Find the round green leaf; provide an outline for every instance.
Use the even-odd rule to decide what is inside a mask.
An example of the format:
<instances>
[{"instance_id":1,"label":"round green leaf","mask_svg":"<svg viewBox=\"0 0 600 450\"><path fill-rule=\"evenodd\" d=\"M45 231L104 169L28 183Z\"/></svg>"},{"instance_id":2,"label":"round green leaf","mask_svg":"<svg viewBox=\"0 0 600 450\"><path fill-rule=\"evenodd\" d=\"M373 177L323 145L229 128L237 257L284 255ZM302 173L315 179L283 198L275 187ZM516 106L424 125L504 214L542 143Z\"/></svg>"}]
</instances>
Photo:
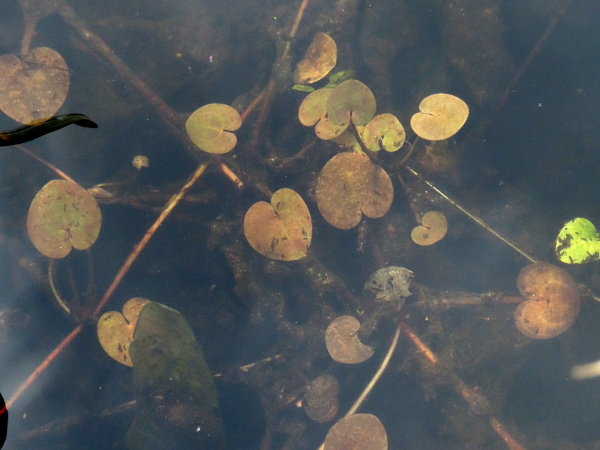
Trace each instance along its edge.
<instances>
[{"instance_id":1,"label":"round green leaf","mask_svg":"<svg viewBox=\"0 0 600 450\"><path fill-rule=\"evenodd\" d=\"M93 196L76 183L63 180L53 180L48 183L37 193L30 206L27 221L28 232L33 245L43 254L51 258L61 258L67 256L73 247L79 250L84 250L90 247L98 237L101 224L101 214L97 203Z\"/></svg>"},{"instance_id":2,"label":"round green leaf","mask_svg":"<svg viewBox=\"0 0 600 450\"><path fill-rule=\"evenodd\" d=\"M600 237L595 226L588 220L584 218L575 218L565 224L559 233L555 243L555 252L559 260L564 263L571 264L579 264L586 263L600 259Z\"/></svg>"},{"instance_id":3,"label":"round green leaf","mask_svg":"<svg viewBox=\"0 0 600 450\"><path fill-rule=\"evenodd\" d=\"M235 146L237 142L237 137L231 132L238 130L242 124L242 120L237 110L225 104L220 104L214 103L203 106L190 115L186 123L186 128L188 135L194 144L207 153L218 154L226 153L232 150Z\"/></svg>"}]
</instances>

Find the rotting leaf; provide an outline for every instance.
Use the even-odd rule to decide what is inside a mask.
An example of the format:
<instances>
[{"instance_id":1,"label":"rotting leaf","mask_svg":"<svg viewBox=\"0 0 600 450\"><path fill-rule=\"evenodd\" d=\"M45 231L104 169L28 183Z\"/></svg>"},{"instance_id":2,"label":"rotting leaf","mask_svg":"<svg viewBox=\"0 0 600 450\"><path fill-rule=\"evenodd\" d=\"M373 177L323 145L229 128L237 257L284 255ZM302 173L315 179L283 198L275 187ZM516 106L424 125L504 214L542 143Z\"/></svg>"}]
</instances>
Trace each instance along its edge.
<instances>
[{"instance_id":1,"label":"rotting leaf","mask_svg":"<svg viewBox=\"0 0 600 450\"><path fill-rule=\"evenodd\" d=\"M519 304L514 314L515 324L521 333L531 338L538 339L547 339L557 336L570 328L577 318L580 308L580 298L577 286L571 276L564 270L554 265L546 263L534 263L522 268L517 280L517 289L526 300Z\"/></svg>"},{"instance_id":2,"label":"rotting leaf","mask_svg":"<svg viewBox=\"0 0 600 450\"><path fill-rule=\"evenodd\" d=\"M378 218L384 215L390 209L393 198L393 185L388 175L380 166L375 164L365 155L353 153L340 153L333 157L323 168L317 182L316 195L318 207L325 220L335 227L342 229L351 229L360 222L363 213L369 218Z\"/></svg>"},{"instance_id":3,"label":"rotting leaf","mask_svg":"<svg viewBox=\"0 0 600 450\"><path fill-rule=\"evenodd\" d=\"M375 116L365 127L362 135L362 139L367 148L373 151L385 150L389 152L394 152L400 149L404 145L406 134L402 125L394 115L386 113Z\"/></svg>"},{"instance_id":4,"label":"rotting leaf","mask_svg":"<svg viewBox=\"0 0 600 450\"><path fill-rule=\"evenodd\" d=\"M335 417L339 408L338 393L339 395L339 383L336 377L330 374L325 374L316 378L307 386L303 401L303 406L306 413L311 419L321 423L327 422Z\"/></svg>"},{"instance_id":5,"label":"rotting leaf","mask_svg":"<svg viewBox=\"0 0 600 450\"><path fill-rule=\"evenodd\" d=\"M294 82L297 84L311 84L324 78L331 70L335 66L337 59L337 47L335 41L328 35L321 32L317 32L314 37L312 42L306 52L303 60L298 63L294 73Z\"/></svg>"},{"instance_id":6,"label":"rotting leaf","mask_svg":"<svg viewBox=\"0 0 600 450\"><path fill-rule=\"evenodd\" d=\"M446 235L448 227L447 219L443 213L435 211L429 211L422 217L421 222L422 224L414 228L411 233L411 238L416 244L424 246L432 245L442 239Z\"/></svg>"},{"instance_id":7,"label":"rotting leaf","mask_svg":"<svg viewBox=\"0 0 600 450\"><path fill-rule=\"evenodd\" d=\"M369 414L353 414L340 419L329 431L325 439L324 446L324 450L387 450L388 446L387 434L383 425L376 416Z\"/></svg>"},{"instance_id":8,"label":"rotting leaf","mask_svg":"<svg viewBox=\"0 0 600 450\"><path fill-rule=\"evenodd\" d=\"M364 362L372 356L374 352L373 348L362 343L358 338L357 333L360 328L360 322L352 316L340 316L331 322L327 328L325 338L326 347L332 359L339 363L348 364L356 364Z\"/></svg>"},{"instance_id":9,"label":"rotting leaf","mask_svg":"<svg viewBox=\"0 0 600 450\"><path fill-rule=\"evenodd\" d=\"M134 332L141 309L151 301L140 297L136 297L128 300L123 307L123 313L116 311L110 311L103 314L98 321L97 326L97 333L99 341L102 347L109 356L118 362L127 366L134 367L129 352L129 347L133 339Z\"/></svg>"},{"instance_id":10,"label":"rotting leaf","mask_svg":"<svg viewBox=\"0 0 600 450\"><path fill-rule=\"evenodd\" d=\"M411 281L414 276L413 272L405 268L396 266L390 266L379 269L371 275L365 284L365 291L369 291L375 294L375 300L382 302L395 302L398 310L403 306L404 300L411 295L410 288Z\"/></svg>"},{"instance_id":11,"label":"rotting leaf","mask_svg":"<svg viewBox=\"0 0 600 450\"><path fill-rule=\"evenodd\" d=\"M51 180L36 195L31 204L27 219L27 225L29 236L34 246L45 256L58 259L67 256L73 247L79 250L84 250L90 247L96 240L99 234L102 219L99 207L94 197L79 185L70 181L60 180Z\"/></svg>"},{"instance_id":12,"label":"rotting leaf","mask_svg":"<svg viewBox=\"0 0 600 450\"><path fill-rule=\"evenodd\" d=\"M358 80L347 80L334 88L329 97L327 103L327 114L329 119L335 124L341 126L347 126L351 121L356 126L360 125L364 126L374 117L376 109L376 101L374 96L370 89Z\"/></svg>"},{"instance_id":13,"label":"rotting leaf","mask_svg":"<svg viewBox=\"0 0 600 450\"><path fill-rule=\"evenodd\" d=\"M194 144L207 153L216 154L222 154L231 151L235 146L237 142L237 138L232 132L237 130L241 127L242 121L240 114L232 107L224 104L212 103L203 106L190 115L186 123L186 128L188 135Z\"/></svg>"},{"instance_id":14,"label":"rotting leaf","mask_svg":"<svg viewBox=\"0 0 600 450\"><path fill-rule=\"evenodd\" d=\"M466 103L459 98L449 94L440 93L431 95L422 100L419 106L420 112L413 115L411 119L411 126L414 132L422 138L433 141L446 139L452 136L460 130L466 121L469 114L469 109Z\"/></svg>"},{"instance_id":15,"label":"rotting leaf","mask_svg":"<svg viewBox=\"0 0 600 450\"><path fill-rule=\"evenodd\" d=\"M274 193L270 203L262 201L256 203L249 208L244 219L244 233L250 245L258 252L272 259L287 261L298 260L305 256L311 243L312 235L312 225L310 213L304 201L298 193L288 188L283 188Z\"/></svg>"},{"instance_id":16,"label":"rotting leaf","mask_svg":"<svg viewBox=\"0 0 600 450\"><path fill-rule=\"evenodd\" d=\"M0 55L0 109L7 115L19 122L27 124L42 118L53 116L64 103L70 86L70 77L67 65L62 56L54 50L46 47L38 47L19 57L10 54Z\"/></svg>"},{"instance_id":17,"label":"rotting leaf","mask_svg":"<svg viewBox=\"0 0 600 450\"><path fill-rule=\"evenodd\" d=\"M569 264L583 264L600 259L600 237L594 224L587 219L583 218L576 218L564 224L558 235L555 244L555 251L556 255L561 262Z\"/></svg>"}]
</instances>

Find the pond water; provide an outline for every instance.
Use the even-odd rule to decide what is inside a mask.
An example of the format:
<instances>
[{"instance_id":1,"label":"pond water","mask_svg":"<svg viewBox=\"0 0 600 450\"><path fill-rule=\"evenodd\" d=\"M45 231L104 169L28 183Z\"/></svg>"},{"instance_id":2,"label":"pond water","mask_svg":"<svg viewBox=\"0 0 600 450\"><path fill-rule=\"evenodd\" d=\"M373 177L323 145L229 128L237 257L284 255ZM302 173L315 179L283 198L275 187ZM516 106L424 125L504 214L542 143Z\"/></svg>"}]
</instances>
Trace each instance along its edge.
<instances>
[{"instance_id":1,"label":"pond water","mask_svg":"<svg viewBox=\"0 0 600 450\"><path fill-rule=\"evenodd\" d=\"M41 117L84 114L99 125L97 129L70 125L18 146L3 146L0 163L0 392L11 405L6 448L166 448L317 449L376 373L398 329L399 341L384 372L357 412L376 416L385 430L389 449L505 448L507 438L526 448L599 448L600 378L572 380L571 367L600 359L600 304L591 296L600 294L600 263L562 264L554 254L555 240L564 223L581 216L600 226L597 180L600 176L600 4L590 0L446 0L319 0L129 1L5 0L0 29L0 130L11 130ZM294 70L319 32L329 34L336 46L336 65L311 86L321 90L335 74L361 81L368 94L354 83L323 108L334 118L349 104L356 122L335 125L346 129L346 143L357 139L371 92L378 113L394 114L404 127L406 142L397 152L373 151L321 176L321 171L337 153L351 150L340 141L318 139L312 125L302 125L297 114L307 93L294 84ZM103 312L119 310L132 297L142 297L179 311L197 339L186 334L184 352L161 326L159 350L180 356L153 361L139 339L136 350L148 366L187 380L163 381L144 372L144 388L132 368L110 359L99 342L95 325ZM62 176L32 155L55 166L95 196L103 218L98 236L91 246L50 261L29 238L28 209L43 185ZM556 337L534 340L521 334L514 321L518 273L533 260L558 265L579 285L581 303L578 316ZM440 93L455 95L469 105L467 123L446 139L428 142L410 122L425 97ZM355 339L341 339L339 352L370 345L373 355L362 363L334 362L324 341L328 324L342 315L355 316L361 327ZM401 299L384 302L364 285L378 269L395 266L413 272ZM207 365L214 376L219 411L204 406L195 396L195 375L179 375ZM200 107L216 103L232 106L224 110L242 124L227 130L223 113L210 112L192 142L186 131L187 118ZM133 250L179 191L181 198L120 278L115 278ZM430 210L443 213L445 235L434 244L420 219ZM22 392L14 393L70 332L71 340ZM302 405L306 393L328 402L309 418ZM323 393L315 396L312 381L324 375ZM133 430L151 430L141 442L130 437ZM131 161L142 154L149 167L134 168ZM415 227L428 245L419 245L410 238ZM378 292L393 286L392 280L377 279ZM207 440L198 435L211 428L220 438ZM270 205L272 195L284 187L286 192ZM75 235L73 219L63 237ZM180 191L196 172L198 179Z\"/></svg>"}]
</instances>

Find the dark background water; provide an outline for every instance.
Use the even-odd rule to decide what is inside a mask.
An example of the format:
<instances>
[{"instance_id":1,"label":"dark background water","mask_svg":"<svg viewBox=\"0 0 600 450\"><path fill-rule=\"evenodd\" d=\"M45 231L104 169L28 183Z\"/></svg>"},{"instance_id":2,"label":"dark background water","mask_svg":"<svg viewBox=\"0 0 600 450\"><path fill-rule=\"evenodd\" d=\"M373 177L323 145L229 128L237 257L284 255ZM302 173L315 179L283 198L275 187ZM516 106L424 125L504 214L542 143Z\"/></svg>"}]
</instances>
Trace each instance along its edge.
<instances>
[{"instance_id":1,"label":"dark background water","mask_svg":"<svg viewBox=\"0 0 600 450\"><path fill-rule=\"evenodd\" d=\"M495 104L563 4L559 1L395 1L375 2L311 1L292 47L292 63L301 59L316 30L332 34L339 48L338 68L353 67L378 100L378 112L393 112L408 130L410 119L424 96L443 91L462 97L472 110L465 128L447 142L450 163L444 171L414 162L428 179L538 259L555 263L552 244L563 222L580 216L600 225L597 180L600 175L600 5L592 0L574 1L497 112ZM269 200L252 189L241 193L214 169L199 181L192 192L203 200L198 204L183 204L160 229L118 289L107 308L119 310L126 299L140 295L179 309L190 322L214 372L225 372L283 351L291 358L303 349L281 345L281 330L272 318L256 317L263 300L240 294L226 249L242 249L242 257L275 301L284 299L290 323L305 325L316 309L345 309L303 279L297 264L271 264L246 244L242 229L243 214L255 200ZM154 203L102 205L103 228L93 248L95 284L100 295L168 198L204 157L191 155L164 124L156 109L56 12L39 21L32 46L49 46L62 54L70 68L71 88L60 113L83 112L100 124L98 130L70 127L27 144L87 188L101 182L128 179L134 174L129 162L137 154L147 154L151 164L125 192L133 196L160 191L166 195ZM300 2L282 1L141 1L71 2L76 14L147 84L184 119L199 106L214 102L246 104L268 81L277 55L277 33L288 31ZM574 364L600 359L600 307L595 301L585 298L579 319L569 331L554 339L522 345L512 324L512 307L477 307L430 313L445 331L436 336L425 326L427 313L413 315L412 326L426 334L434 352L457 354L453 369L469 384L487 389L496 415L528 448L596 448L600 439L600 380L573 382L567 373ZM94 325L89 325L12 407L7 448L122 448L133 412L97 415L133 399L131 370L109 359L98 344ZM15 149L0 152L0 311L17 311L0 343L0 390L6 399L71 329L74 323L55 307L44 280L47 263L29 243L25 223L30 201L53 174ZM435 290L516 293L515 279L527 261L430 193L430 204L446 213L450 224L448 237L431 248L416 247L408 239L414 221L407 200L420 186L406 174L407 192L394 176L395 202L387 216L372 222L372 239L380 243L392 224L397 229L384 251L385 264L409 267L418 282ZM258 171L272 190L294 187L307 201L315 228L311 251L359 297L367 277L378 268L372 256L357 253L357 231L337 231L322 220L311 193L316 173L336 151L326 143L307 156L306 170L287 173L264 170L263 158L295 155L314 135L296 121L297 108L305 94L287 89L276 93L254 155L247 154L258 115L251 116L238 133L238 146L226 159L243 179ZM437 385L420 372L410 344L402 340L389 369L360 412L376 413L387 429L391 448L504 448L485 421L473 416L448 384ZM276 387L257 377L254 384L242 378L218 383L231 443L239 448L257 448L265 430L257 398ZM324 371L336 374L341 382L341 412L348 408L377 367L393 332L392 320L383 323L368 342L376 347L375 358L360 366L340 366L324 358L301 374L309 380ZM316 448L332 423L318 425L306 419L302 410L289 405L269 430L274 433L272 448ZM0 28L0 53L18 54L23 33L23 18L18 1L4 0ZM566 268L578 282L600 293L598 262ZM86 281L85 256L70 255L62 270L70 266L83 292ZM75 421L28 439L22 434L63 417ZM299 401L298 379L280 389ZM0 130L16 127L14 120L0 114ZM24 259L32 270L21 268Z\"/></svg>"}]
</instances>

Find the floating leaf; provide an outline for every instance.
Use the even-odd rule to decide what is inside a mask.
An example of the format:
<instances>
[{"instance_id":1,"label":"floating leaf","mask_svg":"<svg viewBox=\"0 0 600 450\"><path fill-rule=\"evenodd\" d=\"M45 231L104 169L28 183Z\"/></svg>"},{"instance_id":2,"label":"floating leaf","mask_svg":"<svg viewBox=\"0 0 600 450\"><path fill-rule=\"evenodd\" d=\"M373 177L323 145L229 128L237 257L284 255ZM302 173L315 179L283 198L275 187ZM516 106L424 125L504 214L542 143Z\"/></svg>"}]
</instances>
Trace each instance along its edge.
<instances>
[{"instance_id":1,"label":"floating leaf","mask_svg":"<svg viewBox=\"0 0 600 450\"><path fill-rule=\"evenodd\" d=\"M600 259L600 237L596 228L593 223L584 218L575 218L565 224L559 233L555 243L555 252L559 260L564 263L571 264L579 264L586 263Z\"/></svg>"},{"instance_id":2,"label":"floating leaf","mask_svg":"<svg viewBox=\"0 0 600 450\"><path fill-rule=\"evenodd\" d=\"M360 322L355 318L351 316L340 316L331 322L327 328L325 338L326 347L332 359L339 363L350 364L356 364L364 362L374 354L373 348L362 343L358 338L357 333L360 327Z\"/></svg>"},{"instance_id":3,"label":"floating leaf","mask_svg":"<svg viewBox=\"0 0 600 450\"><path fill-rule=\"evenodd\" d=\"M353 153L340 153L332 158L323 168L317 182L316 195L318 207L325 220L335 227L342 229L349 229L357 225L360 221L363 213L368 217L377 218L382 216L390 209L393 198L393 187L390 179L386 172L379 166L375 164L365 155Z\"/></svg>"},{"instance_id":4,"label":"floating leaf","mask_svg":"<svg viewBox=\"0 0 600 450\"><path fill-rule=\"evenodd\" d=\"M387 450L388 446L387 434L383 425L376 416L369 414L353 414L340 419L329 431L325 439L324 446L324 450Z\"/></svg>"},{"instance_id":5,"label":"floating leaf","mask_svg":"<svg viewBox=\"0 0 600 450\"><path fill-rule=\"evenodd\" d=\"M298 84L311 84L324 78L331 70L335 66L337 59L337 47L335 41L328 35L321 32L317 32L314 37L312 42L307 50L303 60L298 63L294 73L294 82Z\"/></svg>"},{"instance_id":6,"label":"floating leaf","mask_svg":"<svg viewBox=\"0 0 600 450\"><path fill-rule=\"evenodd\" d=\"M389 152L394 152L400 149L403 145L406 137L404 128L397 118L393 115L388 113L375 116L365 127L362 136L363 141L367 148L373 151L385 150Z\"/></svg>"},{"instance_id":7,"label":"floating leaf","mask_svg":"<svg viewBox=\"0 0 600 450\"><path fill-rule=\"evenodd\" d=\"M517 280L517 288L526 301L520 303L514 313L515 323L520 332L531 338L544 339L555 337L569 329L576 319L580 309L580 298L577 286L571 276L564 270L554 265L546 263L535 263L522 268Z\"/></svg>"},{"instance_id":8,"label":"floating leaf","mask_svg":"<svg viewBox=\"0 0 600 450\"><path fill-rule=\"evenodd\" d=\"M347 126L351 120L354 125L365 125L374 117L376 109L376 101L374 96L370 89L358 80L347 80L334 88L329 97L327 103L327 110L328 118L335 124L341 126Z\"/></svg>"},{"instance_id":9,"label":"floating leaf","mask_svg":"<svg viewBox=\"0 0 600 450\"><path fill-rule=\"evenodd\" d=\"M224 449L224 433L218 411L217 393L212 374L207 364L201 347L195 338L193 330L180 312L156 302L149 302L141 310L130 347L130 353L133 364L133 371L136 411L134 420L127 434L127 447L133 449Z\"/></svg>"},{"instance_id":10,"label":"floating leaf","mask_svg":"<svg viewBox=\"0 0 600 450\"><path fill-rule=\"evenodd\" d=\"M306 413L311 419L321 423L326 422L334 418L338 411L339 407L338 395L339 393L339 383L336 377L330 374L326 374L320 376L315 379L307 386L303 401L303 406Z\"/></svg>"},{"instance_id":11,"label":"floating leaf","mask_svg":"<svg viewBox=\"0 0 600 450\"><path fill-rule=\"evenodd\" d=\"M326 140L332 139L340 135L346 129L346 125L341 127L332 123L326 116L326 102L333 89L319 89L306 96L299 108L298 116L301 123L306 126L312 126L316 124L315 129L315 134L320 138Z\"/></svg>"},{"instance_id":12,"label":"floating leaf","mask_svg":"<svg viewBox=\"0 0 600 450\"><path fill-rule=\"evenodd\" d=\"M97 333L99 341L102 347L109 356L118 362L130 367L134 367L129 352L129 348L132 341L134 332L141 309L151 301L140 297L135 297L127 301L123 307L123 313L112 311L104 313L100 318L97 324Z\"/></svg>"},{"instance_id":13,"label":"floating leaf","mask_svg":"<svg viewBox=\"0 0 600 450\"><path fill-rule=\"evenodd\" d=\"M277 191L273 196L270 204L263 201L255 203L247 212L244 219L244 233L250 245L258 252L272 259L288 261L297 260L305 256L311 243L312 235L312 225L310 213L304 201L298 193L288 188L284 188Z\"/></svg>"},{"instance_id":14,"label":"floating leaf","mask_svg":"<svg viewBox=\"0 0 600 450\"><path fill-rule=\"evenodd\" d=\"M439 93L429 96L422 100L419 106L420 112L413 115L411 119L411 126L415 133L422 138L434 141L446 139L454 135L463 126L467 119L469 113L469 109L466 103L459 98L452 95Z\"/></svg>"},{"instance_id":15,"label":"floating leaf","mask_svg":"<svg viewBox=\"0 0 600 450\"><path fill-rule=\"evenodd\" d=\"M76 183L63 180L52 180L43 187L36 195L31 204L28 215L27 222L28 233L33 244L41 253L50 258L62 258L68 255L72 247L82 251L89 248L95 241L99 234L101 223L101 214L97 203L93 196Z\"/></svg>"},{"instance_id":16,"label":"floating leaf","mask_svg":"<svg viewBox=\"0 0 600 450\"><path fill-rule=\"evenodd\" d=\"M53 116L64 103L70 86L70 76L66 62L58 52L46 47L38 47L20 57L6 54L0 56L0 109L6 114L15 120L22 123L30 123L42 118Z\"/></svg>"},{"instance_id":17,"label":"floating leaf","mask_svg":"<svg viewBox=\"0 0 600 450\"><path fill-rule=\"evenodd\" d=\"M186 128L188 135L194 144L207 153L216 154L222 154L231 151L235 146L237 142L237 137L231 132L238 130L241 126L242 120L237 110L227 105L223 104L214 103L203 106L190 115L186 123Z\"/></svg>"},{"instance_id":18,"label":"floating leaf","mask_svg":"<svg viewBox=\"0 0 600 450\"><path fill-rule=\"evenodd\" d=\"M431 245L439 241L446 235L448 227L447 220L443 213L435 211L429 211L422 217L421 222L423 224L414 228L411 233L411 238L416 244L424 246Z\"/></svg>"}]
</instances>

